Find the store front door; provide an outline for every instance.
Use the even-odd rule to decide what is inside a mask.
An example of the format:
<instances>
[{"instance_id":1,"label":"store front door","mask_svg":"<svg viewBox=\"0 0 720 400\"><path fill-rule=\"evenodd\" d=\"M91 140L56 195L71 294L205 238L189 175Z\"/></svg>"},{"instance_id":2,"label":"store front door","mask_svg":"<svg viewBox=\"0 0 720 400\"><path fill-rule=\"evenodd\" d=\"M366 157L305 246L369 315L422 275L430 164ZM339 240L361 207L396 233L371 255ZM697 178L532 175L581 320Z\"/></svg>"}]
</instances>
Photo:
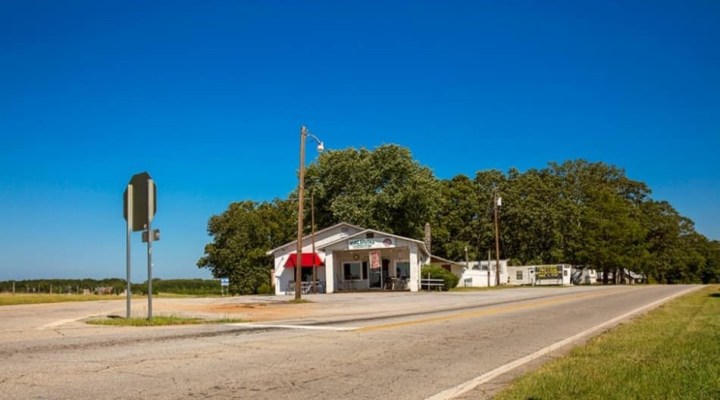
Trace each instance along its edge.
<instances>
[{"instance_id":1,"label":"store front door","mask_svg":"<svg viewBox=\"0 0 720 400\"><path fill-rule=\"evenodd\" d=\"M389 272L390 260L386 259L382 259L382 267L380 268L370 269L370 273L369 288L381 289L388 281L389 277Z\"/></svg>"}]
</instances>

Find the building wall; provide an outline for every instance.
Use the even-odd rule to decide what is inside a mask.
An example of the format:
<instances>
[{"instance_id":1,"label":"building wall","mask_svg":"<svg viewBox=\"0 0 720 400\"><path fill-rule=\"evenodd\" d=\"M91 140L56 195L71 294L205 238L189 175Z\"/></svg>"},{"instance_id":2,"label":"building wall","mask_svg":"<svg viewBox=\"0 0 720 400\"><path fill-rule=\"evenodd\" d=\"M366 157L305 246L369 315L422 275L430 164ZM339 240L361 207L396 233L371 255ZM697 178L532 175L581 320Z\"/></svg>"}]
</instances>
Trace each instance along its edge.
<instances>
[{"instance_id":1,"label":"building wall","mask_svg":"<svg viewBox=\"0 0 720 400\"><path fill-rule=\"evenodd\" d=\"M486 270L469 269L465 269L460 276L460 280L458 284L459 287L488 287L496 285L495 275L493 273L492 275Z\"/></svg>"},{"instance_id":2,"label":"building wall","mask_svg":"<svg viewBox=\"0 0 720 400\"><path fill-rule=\"evenodd\" d=\"M552 264L554 265L512 266L508 267L508 281L510 285L532 285L536 286L547 285L572 285L572 269L570 265L562 264ZM560 278L543 279L539 278L539 268L548 267L555 268L559 266L561 267ZM518 271L520 271L522 276L518 278Z\"/></svg>"},{"instance_id":3,"label":"building wall","mask_svg":"<svg viewBox=\"0 0 720 400\"><path fill-rule=\"evenodd\" d=\"M533 285L535 282L535 266L508 266L508 283L511 285Z\"/></svg>"},{"instance_id":4,"label":"building wall","mask_svg":"<svg viewBox=\"0 0 720 400\"><path fill-rule=\"evenodd\" d=\"M360 232L358 228L347 225L339 225L333 229L323 230L315 234L315 246L316 252L324 262L326 266L317 270L318 275L317 278L325 287L327 292L329 286L333 283L327 279L328 275L332 273L333 269L328 267L333 262L332 257L328 260L328 254L319 249L326 244L333 242ZM295 254L297 250L295 241L272 252L274 259L275 295L282 295L294 291L294 286L289 283L294 282L295 276L295 268L284 268L285 263L291 254ZM313 242L311 238L305 237L303 240L302 253L308 253L312 252Z\"/></svg>"},{"instance_id":5,"label":"building wall","mask_svg":"<svg viewBox=\"0 0 720 400\"><path fill-rule=\"evenodd\" d=\"M460 279L458 286L479 287L488 287L488 276L490 280L490 286L497 286L496 271L496 263L493 259L490 263L490 269L488 272L488 261L472 261L468 263L468 268L453 268L452 272L456 274ZM508 271L507 260L500 260L500 284L504 285L508 283Z\"/></svg>"},{"instance_id":6,"label":"building wall","mask_svg":"<svg viewBox=\"0 0 720 400\"><path fill-rule=\"evenodd\" d=\"M355 290L361 290L368 289L371 281L370 258L370 252L379 251L381 259L389 260L388 275L394 277L398 274L398 262L409 263L409 275L406 282L408 290L417 291L419 287L420 271L421 264L427 262L428 258L419 253L421 249L416 242L393 237L393 245L384 248L360 249L349 249L348 240L342 239L351 236L346 233L335 230L325 232L315 243L316 253L324 260L325 267L318 269L317 279L324 285L326 293L332 293L342 289ZM279 295L294 292L294 284L295 268L284 268L285 263L291 254L295 254L297 248L290 244L273 252L274 260L275 293ZM367 275L353 280L346 280L344 276L344 263L360 264L360 273L363 273L363 261L368 265ZM303 241L303 253L312 252L312 242ZM382 233L375 233L376 239L383 238Z\"/></svg>"}]
</instances>

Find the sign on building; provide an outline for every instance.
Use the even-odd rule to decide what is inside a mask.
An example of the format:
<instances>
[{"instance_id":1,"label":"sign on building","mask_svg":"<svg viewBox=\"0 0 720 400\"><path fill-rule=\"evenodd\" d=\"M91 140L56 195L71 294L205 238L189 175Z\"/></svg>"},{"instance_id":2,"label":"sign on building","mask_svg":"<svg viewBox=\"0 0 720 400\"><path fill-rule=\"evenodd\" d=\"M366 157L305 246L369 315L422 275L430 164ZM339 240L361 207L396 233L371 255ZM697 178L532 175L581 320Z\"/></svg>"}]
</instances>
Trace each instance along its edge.
<instances>
[{"instance_id":1,"label":"sign on building","mask_svg":"<svg viewBox=\"0 0 720 400\"><path fill-rule=\"evenodd\" d=\"M562 278L562 266L558 265L559 266L551 265L547 265L543 266L538 266L535 268L536 272L535 279L538 280L548 280L553 279L557 280Z\"/></svg>"},{"instance_id":2,"label":"sign on building","mask_svg":"<svg viewBox=\"0 0 720 400\"><path fill-rule=\"evenodd\" d=\"M371 249L384 248L395 247L395 239L388 237L386 238L372 238L352 239L348 241L348 250Z\"/></svg>"}]
</instances>

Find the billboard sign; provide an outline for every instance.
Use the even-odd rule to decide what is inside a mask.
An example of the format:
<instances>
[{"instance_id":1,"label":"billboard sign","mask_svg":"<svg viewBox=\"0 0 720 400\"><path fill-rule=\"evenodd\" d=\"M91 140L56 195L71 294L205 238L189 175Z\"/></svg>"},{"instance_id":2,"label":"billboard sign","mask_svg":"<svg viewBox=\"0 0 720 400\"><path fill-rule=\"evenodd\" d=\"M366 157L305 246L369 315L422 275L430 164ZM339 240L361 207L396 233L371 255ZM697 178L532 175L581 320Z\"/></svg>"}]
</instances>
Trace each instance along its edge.
<instances>
[{"instance_id":1,"label":"billboard sign","mask_svg":"<svg viewBox=\"0 0 720 400\"><path fill-rule=\"evenodd\" d=\"M549 280L551 279L558 280L562 278L562 266L558 265L559 266L551 265L546 265L542 266L537 266L535 269L535 280Z\"/></svg>"}]
</instances>

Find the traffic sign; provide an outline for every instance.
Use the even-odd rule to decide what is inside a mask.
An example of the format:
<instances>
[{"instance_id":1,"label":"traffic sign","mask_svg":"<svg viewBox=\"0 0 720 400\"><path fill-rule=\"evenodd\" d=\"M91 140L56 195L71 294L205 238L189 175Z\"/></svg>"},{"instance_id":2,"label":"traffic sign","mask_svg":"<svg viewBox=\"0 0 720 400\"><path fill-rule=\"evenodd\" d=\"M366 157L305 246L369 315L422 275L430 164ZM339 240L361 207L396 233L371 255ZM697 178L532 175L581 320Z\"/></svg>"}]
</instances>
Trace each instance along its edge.
<instances>
[{"instance_id":1,"label":"traffic sign","mask_svg":"<svg viewBox=\"0 0 720 400\"><path fill-rule=\"evenodd\" d=\"M154 182L147 172L143 172L133 176L128 184L132 186L132 195L129 200L127 188L124 193L124 207L123 211L125 220L128 220L128 206L131 205L132 213L132 221L128 221L131 227L132 231L145 231L155 215L157 207L157 188Z\"/></svg>"},{"instance_id":2,"label":"traffic sign","mask_svg":"<svg viewBox=\"0 0 720 400\"><path fill-rule=\"evenodd\" d=\"M152 240L155 241L159 241L160 239L160 231L159 229L156 229L152 230ZM147 230L146 230L142 232L142 242L147 244L149 235Z\"/></svg>"}]
</instances>

